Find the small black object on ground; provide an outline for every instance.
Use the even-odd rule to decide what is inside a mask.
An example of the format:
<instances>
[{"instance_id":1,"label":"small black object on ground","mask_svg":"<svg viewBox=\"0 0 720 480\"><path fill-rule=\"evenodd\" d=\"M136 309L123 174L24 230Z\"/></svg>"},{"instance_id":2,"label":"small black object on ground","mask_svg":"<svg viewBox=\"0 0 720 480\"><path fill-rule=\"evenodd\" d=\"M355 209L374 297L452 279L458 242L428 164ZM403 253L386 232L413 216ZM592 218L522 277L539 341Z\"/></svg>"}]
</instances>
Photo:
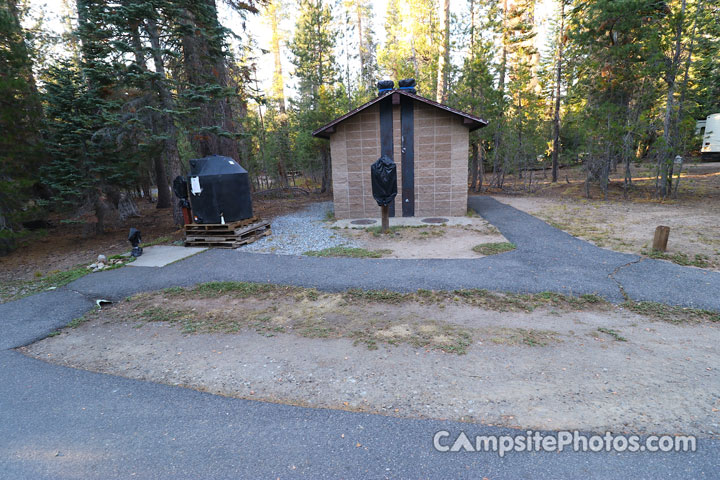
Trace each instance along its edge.
<instances>
[{"instance_id":1,"label":"small black object on ground","mask_svg":"<svg viewBox=\"0 0 720 480\"><path fill-rule=\"evenodd\" d=\"M140 246L141 240L141 232L135 228L131 228L129 233L128 240L131 244L133 248L132 247L131 256L134 257L138 257L142 255L144 249Z\"/></svg>"}]
</instances>

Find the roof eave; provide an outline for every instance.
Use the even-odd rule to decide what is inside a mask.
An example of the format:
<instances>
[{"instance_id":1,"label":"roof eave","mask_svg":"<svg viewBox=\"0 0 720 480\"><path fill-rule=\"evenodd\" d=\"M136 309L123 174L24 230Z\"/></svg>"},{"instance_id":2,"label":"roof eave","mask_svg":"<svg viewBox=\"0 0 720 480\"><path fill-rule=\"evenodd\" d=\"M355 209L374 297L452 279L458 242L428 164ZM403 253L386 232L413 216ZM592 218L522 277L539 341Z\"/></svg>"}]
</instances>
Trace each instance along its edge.
<instances>
[{"instance_id":1,"label":"roof eave","mask_svg":"<svg viewBox=\"0 0 720 480\"><path fill-rule=\"evenodd\" d=\"M401 94L427 104L461 117L463 118L463 123L472 131L485 127L489 123L485 120L439 103L404 90L395 89L385 93L337 118L325 125L313 131L311 135L315 137L329 139L331 134L334 133L335 125L353 116L363 110L371 106L390 94Z\"/></svg>"}]
</instances>

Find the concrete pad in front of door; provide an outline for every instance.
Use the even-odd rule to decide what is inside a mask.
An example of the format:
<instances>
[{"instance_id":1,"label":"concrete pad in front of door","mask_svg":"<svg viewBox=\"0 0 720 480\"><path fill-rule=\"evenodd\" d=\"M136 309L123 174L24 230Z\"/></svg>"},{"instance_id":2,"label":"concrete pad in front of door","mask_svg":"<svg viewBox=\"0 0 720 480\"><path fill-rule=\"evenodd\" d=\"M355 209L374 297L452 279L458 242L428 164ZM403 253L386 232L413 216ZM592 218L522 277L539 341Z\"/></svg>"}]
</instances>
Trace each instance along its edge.
<instances>
[{"instance_id":1,"label":"concrete pad in front of door","mask_svg":"<svg viewBox=\"0 0 720 480\"><path fill-rule=\"evenodd\" d=\"M127 264L128 266L143 267L162 267L177 261L207 250L207 248L197 247L167 246L158 245L144 248L143 254L134 261Z\"/></svg>"},{"instance_id":2,"label":"concrete pad in front of door","mask_svg":"<svg viewBox=\"0 0 720 480\"><path fill-rule=\"evenodd\" d=\"M460 226L473 224L473 218L469 217L435 216L429 216L425 217L390 217L389 220L390 227L414 227L439 225L444 226ZM369 218L347 219L336 220L331 226L331 228L350 228L359 229L378 226L382 225L379 217L374 218L368 217Z\"/></svg>"}]
</instances>

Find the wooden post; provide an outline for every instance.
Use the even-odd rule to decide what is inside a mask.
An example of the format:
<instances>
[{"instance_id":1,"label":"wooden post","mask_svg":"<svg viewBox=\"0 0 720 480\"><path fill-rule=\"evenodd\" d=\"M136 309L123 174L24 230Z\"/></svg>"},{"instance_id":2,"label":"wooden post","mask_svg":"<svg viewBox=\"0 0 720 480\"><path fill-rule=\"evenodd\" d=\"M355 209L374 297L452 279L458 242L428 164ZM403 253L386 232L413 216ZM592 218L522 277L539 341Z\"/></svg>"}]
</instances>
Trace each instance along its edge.
<instances>
[{"instance_id":1,"label":"wooden post","mask_svg":"<svg viewBox=\"0 0 720 480\"><path fill-rule=\"evenodd\" d=\"M381 209L382 222L381 227L381 233L385 234L389 232L389 206L382 206Z\"/></svg>"},{"instance_id":2,"label":"wooden post","mask_svg":"<svg viewBox=\"0 0 720 480\"><path fill-rule=\"evenodd\" d=\"M667 245L669 237L670 227L666 226L658 226L655 231L652 249L658 251L665 252L667 248Z\"/></svg>"}]
</instances>

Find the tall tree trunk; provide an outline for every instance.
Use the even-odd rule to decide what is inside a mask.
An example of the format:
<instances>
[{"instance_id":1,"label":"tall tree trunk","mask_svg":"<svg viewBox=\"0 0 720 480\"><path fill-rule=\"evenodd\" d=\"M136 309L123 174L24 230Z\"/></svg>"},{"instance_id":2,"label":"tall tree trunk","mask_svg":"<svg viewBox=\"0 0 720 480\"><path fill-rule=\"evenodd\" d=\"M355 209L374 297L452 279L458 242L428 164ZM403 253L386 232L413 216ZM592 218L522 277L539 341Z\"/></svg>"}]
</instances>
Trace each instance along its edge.
<instances>
[{"instance_id":1,"label":"tall tree trunk","mask_svg":"<svg viewBox=\"0 0 720 480\"><path fill-rule=\"evenodd\" d=\"M329 145L324 145L322 149L322 160L323 174L321 184L321 193L324 193L330 190L331 180L331 159L329 149Z\"/></svg>"},{"instance_id":2,"label":"tall tree trunk","mask_svg":"<svg viewBox=\"0 0 720 480\"><path fill-rule=\"evenodd\" d=\"M683 112L685 105L685 100L689 78L689 72L692 65L692 58L694 51L698 22L704 7L704 3L703 0L698 0L690 42L685 63L684 73L682 85L680 89L680 97L678 101L678 108L677 108L674 133L675 137L679 136L678 128L680 120L682 119Z\"/></svg>"},{"instance_id":3,"label":"tall tree trunk","mask_svg":"<svg viewBox=\"0 0 720 480\"><path fill-rule=\"evenodd\" d=\"M190 141L199 156L220 155L239 160L239 151L235 136L235 129L229 95L218 92L217 87L224 88L228 87L229 81L221 31L217 16L216 0L200 0L196 11L185 9L183 19L187 32L182 38L183 62L188 82L197 93L208 89L217 90L210 94L206 94L206 98L193 102L193 106L198 109L194 117ZM223 133L217 133L218 127Z\"/></svg>"},{"instance_id":4,"label":"tall tree trunk","mask_svg":"<svg viewBox=\"0 0 720 480\"><path fill-rule=\"evenodd\" d=\"M437 84L436 99L438 103L444 103L447 99L447 87L448 73L450 61L450 0L444 0L442 13L443 31L443 38L442 49L438 61L438 71Z\"/></svg>"},{"instance_id":5,"label":"tall tree trunk","mask_svg":"<svg viewBox=\"0 0 720 480\"><path fill-rule=\"evenodd\" d=\"M371 87L368 69L369 68L367 56L367 48L365 44L363 25L363 9L360 1L356 0L355 5L357 24L358 43L360 67L360 78L363 85L359 88L363 89Z\"/></svg>"},{"instance_id":6,"label":"tall tree trunk","mask_svg":"<svg viewBox=\"0 0 720 480\"><path fill-rule=\"evenodd\" d=\"M507 32L508 28L507 23L508 0L503 0L502 33L502 46L501 61L498 74L498 91L500 95L501 106L503 107L498 121L498 125L494 133L493 144L493 173L495 177L493 181L497 187L501 188L503 183L500 170L499 165L499 156L501 144L502 131L504 127L504 119L505 121L504 108L505 80L507 64L507 51L508 37ZM502 172L502 177L504 177L504 172Z\"/></svg>"},{"instance_id":7,"label":"tall tree trunk","mask_svg":"<svg viewBox=\"0 0 720 480\"><path fill-rule=\"evenodd\" d=\"M485 151L479 143L479 154L478 165L479 169L477 186L476 187L475 192L479 192L482 191L484 179L484 169Z\"/></svg>"},{"instance_id":8,"label":"tall tree trunk","mask_svg":"<svg viewBox=\"0 0 720 480\"><path fill-rule=\"evenodd\" d=\"M665 116L663 126L663 137L665 145L658 159L658 167L660 171L660 178L659 193L663 198L667 196L671 188L672 176L672 160L671 160L673 145L673 137L671 133L674 104L674 96L676 89L676 80L682 49L682 37L686 5L686 0L682 0L681 5L681 9L675 34L675 46L674 51L665 80L668 86L666 102Z\"/></svg>"},{"instance_id":9,"label":"tall tree trunk","mask_svg":"<svg viewBox=\"0 0 720 480\"><path fill-rule=\"evenodd\" d=\"M470 33L469 37L470 45L470 57L471 61L474 60L475 36L476 21L475 16L475 0L470 0L469 4L470 8L471 21L470 22Z\"/></svg>"},{"instance_id":10,"label":"tall tree trunk","mask_svg":"<svg viewBox=\"0 0 720 480\"><path fill-rule=\"evenodd\" d=\"M156 208L160 209L172 207L172 196L170 193L170 189L168 179L164 151L162 155L154 155L153 162L156 183L158 190L158 198Z\"/></svg>"},{"instance_id":11,"label":"tall tree trunk","mask_svg":"<svg viewBox=\"0 0 720 480\"><path fill-rule=\"evenodd\" d=\"M181 161L177 145L178 137L178 131L174 121L172 112L176 110L175 101L166 80L166 74L159 34L154 18L147 18L144 27L150 41L154 68L158 75L153 82L163 110L162 117L162 128L165 137L163 141L163 163L166 167L166 179L169 172L171 179L182 175ZM184 223L182 211L178 201L171 201L173 209L173 219L176 226Z\"/></svg>"},{"instance_id":12,"label":"tall tree trunk","mask_svg":"<svg viewBox=\"0 0 720 480\"><path fill-rule=\"evenodd\" d=\"M153 155L153 162L156 184L158 191L158 198L156 208L169 208L171 205L171 197L164 159L162 155ZM135 23L130 26L131 34L131 38L136 64L141 71L147 73L147 66L140 37L138 23ZM151 114L151 122L153 127L153 131L157 130L158 119L159 115L156 113Z\"/></svg>"},{"instance_id":13,"label":"tall tree trunk","mask_svg":"<svg viewBox=\"0 0 720 480\"><path fill-rule=\"evenodd\" d=\"M552 182L555 183L558 179L559 154L560 142L560 104L563 52L564 35L565 5L565 0L560 0L560 27L557 42L557 46L555 100L553 120L553 140L552 163Z\"/></svg>"},{"instance_id":14,"label":"tall tree trunk","mask_svg":"<svg viewBox=\"0 0 720 480\"><path fill-rule=\"evenodd\" d=\"M280 112L284 114L286 110L284 92L284 79L280 46L279 20L278 9L278 2L274 1L268 7L268 14L271 26L271 44L274 61L274 67L272 88L274 98L277 103Z\"/></svg>"},{"instance_id":15,"label":"tall tree trunk","mask_svg":"<svg viewBox=\"0 0 720 480\"><path fill-rule=\"evenodd\" d=\"M8 0L6 4L13 23L12 29L17 31L22 40L17 43L19 53L22 57L22 63L25 65L20 74L27 83L28 87L28 92L31 98L26 98L26 104L33 120L40 121L43 117L42 105L38 93L37 85L32 68L32 61L27 47L19 13L17 9L17 0Z\"/></svg>"},{"instance_id":16,"label":"tall tree trunk","mask_svg":"<svg viewBox=\"0 0 720 480\"><path fill-rule=\"evenodd\" d=\"M281 59L282 59L280 48L280 36L278 26L279 21L278 14L278 2L276 1L270 4L268 14L270 18L272 38L272 47L274 62L273 84L272 85L274 98L277 103L279 111L279 117L278 121L280 128L280 136L279 140L280 146L277 156L277 174L281 184L284 188L288 186L287 169L287 154L290 150L287 140L287 119L284 92L284 79Z\"/></svg>"},{"instance_id":17,"label":"tall tree trunk","mask_svg":"<svg viewBox=\"0 0 720 480\"><path fill-rule=\"evenodd\" d=\"M471 144L472 155L471 153L470 172L470 189L476 192L476 187L478 179L478 145L476 141Z\"/></svg>"}]
</instances>

